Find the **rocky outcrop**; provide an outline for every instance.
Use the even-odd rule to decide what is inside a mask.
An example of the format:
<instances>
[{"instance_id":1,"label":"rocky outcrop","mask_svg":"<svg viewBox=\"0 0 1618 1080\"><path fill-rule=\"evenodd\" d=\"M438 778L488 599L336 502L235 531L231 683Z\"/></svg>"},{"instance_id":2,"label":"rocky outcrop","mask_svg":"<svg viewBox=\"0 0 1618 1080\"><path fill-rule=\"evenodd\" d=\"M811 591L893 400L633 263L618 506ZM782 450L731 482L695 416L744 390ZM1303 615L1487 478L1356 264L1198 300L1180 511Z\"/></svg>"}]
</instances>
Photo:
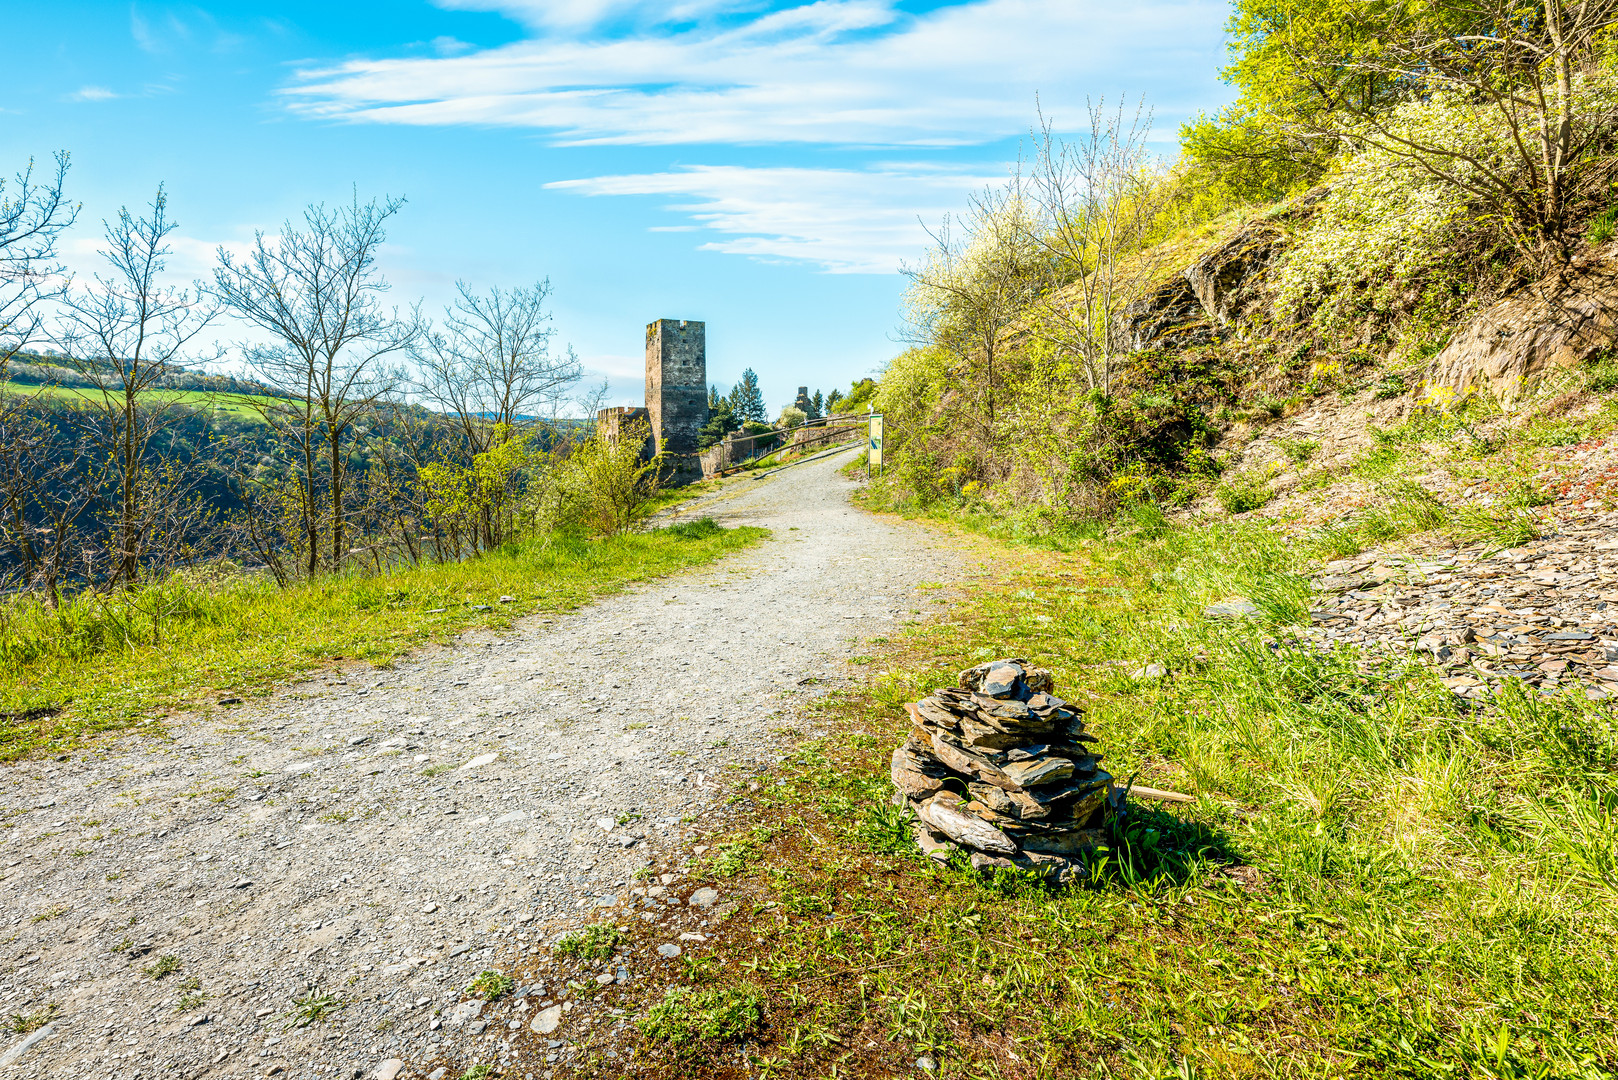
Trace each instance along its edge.
<instances>
[{"instance_id":1,"label":"rocky outcrop","mask_svg":"<svg viewBox=\"0 0 1618 1080\"><path fill-rule=\"evenodd\" d=\"M1123 312L1122 326L1124 342L1130 350L1137 351L1149 349L1171 351L1209 344L1220 336L1217 329L1206 316L1189 282L1178 276L1128 306Z\"/></svg>"},{"instance_id":2,"label":"rocky outcrop","mask_svg":"<svg viewBox=\"0 0 1618 1080\"><path fill-rule=\"evenodd\" d=\"M1278 211L1251 222L1179 274L1127 307L1123 314L1123 338L1131 350L1155 349L1173 351L1212 343L1222 338L1233 325L1260 315L1270 300L1263 281L1285 248L1288 224L1307 218L1329 190L1321 187L1301 196Z\"/></svg>"},{"instance_id":3,"label":"rocky outcrop","mask_svg":"<svg viewBox=\"0 0 1618 1080\"><path fill-rule=\"evenodd\" d=\"M1286 225L1306 219L1329 191L1323 186L1302 195L1277 212L1249 223L1227 241L1203 256L1184 271L1183 275L1206 317L1217 327L1224 328L1252 317L1268 304L1268 295L1262 286L1265 275L1278 260L1286 245Z\"/></svg>"},{"instance_id":4,"label":"rocky outcrop","mask_svg":"<svg viewBox=\"0 0 1618 1080\"><path fill-rule=\"evenodd\" d=\"M1265 301L1260 285L1262 276L1275 262L1284 246L1284 233L1275 223L1266 221L1249 226L1187 268L1183 274L1202 311L1214 325L1224 329L1248 316Z\"/></svg>"},{"instance_id":5,"label":"rocky outcrop","mask_svg":"<svg viewBox=\"0 0 1618 1080\"><path fill-rule=\"evenodd\" d=\"M1566 273L1543 280L1486 308L1461 329L1432 360L1424 377L1428 398L1459 400L1473 394L1487 394L1508 409L1532 395L1547 376L1574 367L1618 342L1618 250L1611 244L1578 259Z\"/></svg>"}]
</instances>

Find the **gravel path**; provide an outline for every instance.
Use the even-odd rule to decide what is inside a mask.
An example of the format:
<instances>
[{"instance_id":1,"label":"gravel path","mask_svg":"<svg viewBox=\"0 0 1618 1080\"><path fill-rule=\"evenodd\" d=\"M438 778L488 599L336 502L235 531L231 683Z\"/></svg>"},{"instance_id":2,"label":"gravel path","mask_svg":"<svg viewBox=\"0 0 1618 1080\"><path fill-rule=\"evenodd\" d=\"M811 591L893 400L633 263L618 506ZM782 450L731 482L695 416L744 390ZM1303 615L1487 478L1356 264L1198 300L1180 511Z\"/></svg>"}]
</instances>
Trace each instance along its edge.
<instances>
[{"instance_id":1,"label":"gravel path","mask_svg":"<svg viewBox=\"0 0 1618 1080\"><path fill-rule=\"evenodd\" d=\"M500 637L480 630L382 671L329 672L264 701L170 728L171 739L129 737L68 760L23 762L0 777L0 892L8 925L0 952L0 1016L49 1019L48 1025L0 1044L0 1077L414 1077L473 1038L487 1059L520 1034L464 1016L462 987L492 958L531 953L603 904L626 898L633 872L689 835L695 817L740 775L765 767L787 749L800 704L846 678L843 661L858 641L920 616L934 596L917 585L961 578L964 559L932 533L853 510L839 455L730 487L698 509L728 524L764 524L775 538L713 566L655 582L560 618L531 620ZM295 998L346 1002L306 1028L288 1027ZM552 1005L542 987L528 987L536 1009ZM663 902L681 898L676 879Z\"/></svg>"}]
</instances>

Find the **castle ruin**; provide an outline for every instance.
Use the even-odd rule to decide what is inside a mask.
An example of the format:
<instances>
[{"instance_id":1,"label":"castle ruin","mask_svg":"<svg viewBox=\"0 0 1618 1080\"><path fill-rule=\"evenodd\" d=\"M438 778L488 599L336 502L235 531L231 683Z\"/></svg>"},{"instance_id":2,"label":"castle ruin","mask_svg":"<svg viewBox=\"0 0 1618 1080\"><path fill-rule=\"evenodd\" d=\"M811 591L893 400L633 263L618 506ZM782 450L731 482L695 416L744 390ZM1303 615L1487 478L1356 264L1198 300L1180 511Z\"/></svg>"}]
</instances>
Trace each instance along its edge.
<instances>
[{"instance_id":1,"label":"castle ruin","mask_svg":"<svg viewBox=\"0 0 1618 1080\"><path fill-rule=\"evenodd\" d=\"M682 457L697 454L701 426L708 420L708 404L705 353L705 324L698 321L661 319L647 325L645 341L646 371L645 392L646 408L656 452Z\"/></svg>"}]
</instances>

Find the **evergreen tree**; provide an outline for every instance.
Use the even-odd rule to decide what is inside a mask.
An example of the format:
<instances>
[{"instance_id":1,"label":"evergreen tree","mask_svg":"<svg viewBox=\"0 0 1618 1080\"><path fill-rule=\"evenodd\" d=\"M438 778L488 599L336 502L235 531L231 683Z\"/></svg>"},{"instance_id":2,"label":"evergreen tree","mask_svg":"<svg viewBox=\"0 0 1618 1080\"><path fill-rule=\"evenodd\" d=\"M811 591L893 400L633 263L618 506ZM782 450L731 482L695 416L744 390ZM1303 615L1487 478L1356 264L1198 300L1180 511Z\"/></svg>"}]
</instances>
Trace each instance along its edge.
<instances>
[{"instance_id":1,"label":"evergreen tree","mask_svg":"<svg viewBox=\"0 0 1618 1080\"><path fill-rule=\"evenodd\" d=\"M741 425L728 401L717 392L717 388L710 388L710 410L708 419L699 431L698 449L705 449L718 443L729 433L738 430Z\"/></svg>"},{"instance_id":2,"label":"evergreen tree","mask_svg":"<svg viewBox=\"0 0 1618 1080\"><path fill-rule=\"evenodd\" d=\"M741 381L733 387L729 396L729 404L737 419L743 422L749 421L764 422L766 415L766 408L756 373L749 368L744 370Z\"/></svg>"},{"instance_id":3,"label":"evergreen tree","mask_svg":"<svg viewBox=\"0 0 1618 1080\"><path fill-rule=\"evenodd\" d=\"M825 400L821 392L817 389L810 400L810 407L808 411L808 419L812 420L819 419L823 417L826 404Z\"/></svg>"},{"instance_id":4,"label":"evergreen tree","mask_svg":"<svg viewBox=\"0 0 1618 1080\"><path fill-rule=\"evenodd\" d=\"M837 406L844 396L842 392L835 388L828 393L825 399L825 410L827 414L835 414Z\"/></svg>"}]
</instances>

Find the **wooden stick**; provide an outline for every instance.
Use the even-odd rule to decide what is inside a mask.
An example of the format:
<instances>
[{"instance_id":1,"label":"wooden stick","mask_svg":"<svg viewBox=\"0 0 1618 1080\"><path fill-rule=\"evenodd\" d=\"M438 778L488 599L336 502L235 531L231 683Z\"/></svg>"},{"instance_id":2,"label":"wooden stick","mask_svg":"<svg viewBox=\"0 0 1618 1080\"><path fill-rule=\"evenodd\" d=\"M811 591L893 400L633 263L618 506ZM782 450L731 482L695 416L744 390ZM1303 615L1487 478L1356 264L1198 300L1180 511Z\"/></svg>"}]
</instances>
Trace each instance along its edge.
<instances>
[{"instance_id":1,"label":"wooden stick","mask_svg":"<svg viewBox=\"0 0 1618 1080\"><path fill-rule=\"evenodd\" d=\"M1175 792L1136 785L1128 788L1128 795L1161 801L1188 803L1195 802L1197 797Z\"/></svg>"}]
</instances>

